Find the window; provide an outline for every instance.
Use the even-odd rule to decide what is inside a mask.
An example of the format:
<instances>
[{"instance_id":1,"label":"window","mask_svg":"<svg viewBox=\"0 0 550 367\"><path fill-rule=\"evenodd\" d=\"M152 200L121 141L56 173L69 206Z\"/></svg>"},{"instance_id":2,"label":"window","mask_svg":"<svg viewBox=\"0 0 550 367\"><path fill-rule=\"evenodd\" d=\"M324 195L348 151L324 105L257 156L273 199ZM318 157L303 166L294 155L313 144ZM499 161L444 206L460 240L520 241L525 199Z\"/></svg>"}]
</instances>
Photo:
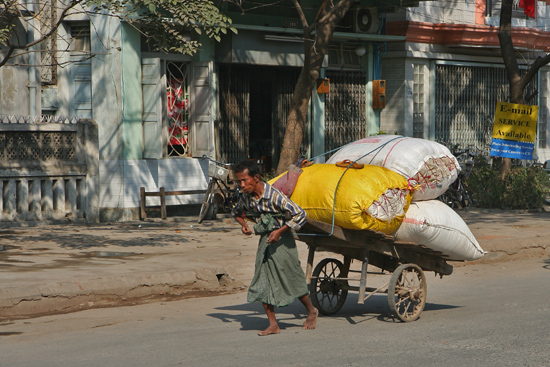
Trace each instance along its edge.
<instances>
[{"instance_id":1,"label":"window","mask_svg":"<svg viewBox=\"0 0 550 367\"><path fill-rule=\"evenodd\" d=\"M71 41L71 51L76 52L81 52L88 53L91 51L90 42L90 26L89 22L75 22L70 25Z\"/></svg>"},{"instance_id":2,"label":"window","mask_svg":"<svg viewBox=\"0 0 550 367\"><path fill-rule=\"evenodd\" d=\"M342 43L338 46L334 47L330 46L328 51L329 63L329 67L345 68L352 69L362 69L362 63L361 58L357 55L355 51L355 47L345 46Z\"/></svg>"},{"instance_id":3,"label":"window","mask_svg":"<svg viewBox=\"0 0 550 367\"><path fill-rule=\"evenodd\" d=\"M90 24L87 20L80 22L69 22L70 48L69 58L70 64L71 87L72 99L69 114L85 118L93 118L92 99L92 70L90 40Z\"/></svg>"},{"instance_id":4,"label":"window","mask_svg":"<svg viewBox=\"0 0 550 367\"><path fill-rule=\"evenodd\" d=\"M248 14L265 15L276 17L291 18L297 18L292 1L288 0L280 0L276 1L268 0L257 0L253 1L243 1L227 2L227 8L229 12L235 12L241 15L244 13Z\"/></svg>"},{"instance_id":5,"label":"window","mask_svg":"<svg viewBox=\"0 0 550 367\"><path fill-rule=\"evenodd\" d=\"M176 62L167 62L166 67L166 95L168 119L168 156L187 156L189 151L188 142L189 99L189 92L187 72L188 69L186 63Z\"/></svg>"},{"instance_id":6,"label":"window","mask_svg":"<svg viewBox=\"0 0 550 367\"><path fill-rule=\"evenodd\" d=\"M190 111L188 73L189 68L188 63L164 60L155 57L142 59L142 83L143 129L144 159L158 159L168 156L186 156L190 155L189 136L189 117Z\"/></svg>"},{"instance_id":7,"label":"window","mask_svg":"<svg viewBox=\"0 0 550 367\"><path fill-rule=\"evenodd\" d=\"M487 0L486 5L486 16L491 17L496 17L496 18L500 17L500 11L502 4L502 0ZM524 9L519 7L519 0L513 0L512 17L514 19L526 19L527 17L525 14ZM535 8L537 2L535 0Z\"/></svg>"}]
</instances>

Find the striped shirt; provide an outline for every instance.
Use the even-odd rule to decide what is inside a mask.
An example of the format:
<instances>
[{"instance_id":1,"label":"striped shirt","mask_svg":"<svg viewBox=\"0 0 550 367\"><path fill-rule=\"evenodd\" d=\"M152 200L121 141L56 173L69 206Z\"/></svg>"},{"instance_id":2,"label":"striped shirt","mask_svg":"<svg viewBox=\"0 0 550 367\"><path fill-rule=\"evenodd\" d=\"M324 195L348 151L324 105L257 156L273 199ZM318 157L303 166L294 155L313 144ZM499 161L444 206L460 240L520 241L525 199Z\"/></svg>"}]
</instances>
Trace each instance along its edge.
<instances>
[{"instance_id":1,"label":"striped shirt","mask_svg":"<svg viewBox=\"0 0 550 367\"><path fill-rule=\"evenodd\" d=\"M258 200L252 195L242 192L236 205L232 211L232 215L237 216L244 210L259 213L283 214L289 212L291 216L291 220L286 220L281 217L275 217L274 229L280 228L285 224L293 230L298 231L306 222L307 216L305 211L279 190L264 182L264 190L262 195Z\"/></svg>"}]
</instances>

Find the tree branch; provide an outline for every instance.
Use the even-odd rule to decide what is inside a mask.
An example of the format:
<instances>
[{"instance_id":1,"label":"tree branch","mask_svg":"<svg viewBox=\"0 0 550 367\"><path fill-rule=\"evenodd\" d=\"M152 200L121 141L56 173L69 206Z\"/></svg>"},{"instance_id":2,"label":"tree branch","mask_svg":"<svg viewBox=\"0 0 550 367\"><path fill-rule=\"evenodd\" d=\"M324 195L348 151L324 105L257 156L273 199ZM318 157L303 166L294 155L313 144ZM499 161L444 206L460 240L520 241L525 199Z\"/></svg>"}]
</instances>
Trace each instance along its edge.
<instances>
[{"instance_id":1,"label":"tree branch","mask_svg":"<svg viewBox=\"0 0 550 367\"><path fill-rule=\"evenodd\" d=\"M319 9L317 13L315 18L314 23L317 23L320 19L321 18L323 13L325 12L327 4L328 4L328 0L324 0Z\"/></svg>"},{"instance_id":2,"label":"tree branch","mask_svg":"<svg viewBox=\"0 0 550 367\"><path fill-rule=\"evenodd\" d=\"M352 0L340 0L337 4L332 7L320 20L319 22L322 23L327 23L331 22L331 20L337 12L343 11L343 9L347 9L345 11L346 13L348 9L351 5Z\"/></svg>"},{"instance_id":3,"label":"tree branch","mask_svg":"<svg viewBox=\"0 0 550 367\"><path fill-rule=\"evenodd\" d=\"M77 0L79 1L74 1L64 9L61 14L55 25L50 29L50 31L42 35L39 39L29 43L22 45L15 46L16 49L20 49L27 48L31 47L40 43L52 36L58 29L67 16L67 12L73 8L77 5L83 2L85 0Z\"/></svg>"},{"instance_id":4,"label":"tree branch","mask_svg":"<svg viewBox=\"0 0 550 367\"><path fill-rule=\"evenodd\" d=\"M0 61L0 67L4 66L6 63L8 61L15 50L14 48L10 47L9 47L7 52L3 59L1 60Z\"/></svg>"},{"instance_id":5,"label":"tree branch","mask_svg":"<svg viewBox=\"0 0 550 367\"><path fill-rule=\"evenodd\" d=\"M16 31L15 36L17 39L17 44L13 44L12 42L8 41L6 45L8 47L8 51L0 62L0 67L4 66L10 58L14 57L13 52L17 50L29 48L38 44L46 40L52 36L56 32L63 22L68 15L67 13L76 6L86 0L80 0L76 1L72 1L67 7L63 9L60 16L54 26L46 33L41 35L42 36L35 41L23 44L19 43L19 37ZM9 21L7 25L12 25L17 13L21 15L19 11L12 13L14 14ZM38 12L31 17L31 19L35 19L39 16L40 12Z\"/></svg>"},{"instance_id":6,"label":"tree branch","mask_svg":"<svg viewBox=\"0 0 550 367\"><path fill-rule=\"evenodd\" d=\"M537 57L534 62L523 77L522 76L521 84L522 88L526 86L537 74L540 68L545 65L549 63L550 63L550 54L548 54L543 57Z\"/></svg>"},{"instance_id":7,"label":"tree branch","mask_svg":"<svg viewBox=\"0 0 550 367\"><path fill-rule=\"evenodd\" d=\"M91 59L98 55L106 55L109 53L85 53L81 59L68 61L51 63L47 64L5 64L8 66L31 67L47 67L58 66L62 68L70 64L77 64ZM21 53L12 56L15 57L21 55L25 53ZM33 51L29 51L28 53ZM41 51L36 51L39 52Z\"/></svg>"},{"instance_id":8,"label":"tree branch","mask_svg":"<svg viewBox=\"0 0 550 367\"><path fill-rule=\"evenodd\" d=\"M306 17L300 4L298 0L292 0L292 2L297 12L303 27L304 31L305 32L307 28L309 28L308 22ZM325 0L326 3L327 0ZM311 32L310 30L309 33Z\"/></svg>"}]
</instances>

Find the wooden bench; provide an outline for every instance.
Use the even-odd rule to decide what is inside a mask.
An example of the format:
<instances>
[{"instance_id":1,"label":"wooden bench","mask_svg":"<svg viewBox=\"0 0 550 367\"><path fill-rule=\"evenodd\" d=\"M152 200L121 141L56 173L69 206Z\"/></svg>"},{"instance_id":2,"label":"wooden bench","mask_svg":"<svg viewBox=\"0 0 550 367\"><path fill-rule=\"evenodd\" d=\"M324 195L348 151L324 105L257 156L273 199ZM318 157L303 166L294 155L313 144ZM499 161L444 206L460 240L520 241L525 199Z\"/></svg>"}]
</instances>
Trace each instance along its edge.
<instances>
[{"instance_id":1,"label":"wooden bench","mask_svg":"<svg viewBox=\"0 0 550 367\"><path fill-rule=\"evenodd\" d=\"M147 219L146 208L146 197L160 197L160 211L162 220L167 218L166 201L166 196L183 195L205 194L207 190L187 190L169 191L165 191L165 187L160 187L159 191L146 192L144 187L140 187L140 209L141 219Z\"/></svg>"}]
</instances>

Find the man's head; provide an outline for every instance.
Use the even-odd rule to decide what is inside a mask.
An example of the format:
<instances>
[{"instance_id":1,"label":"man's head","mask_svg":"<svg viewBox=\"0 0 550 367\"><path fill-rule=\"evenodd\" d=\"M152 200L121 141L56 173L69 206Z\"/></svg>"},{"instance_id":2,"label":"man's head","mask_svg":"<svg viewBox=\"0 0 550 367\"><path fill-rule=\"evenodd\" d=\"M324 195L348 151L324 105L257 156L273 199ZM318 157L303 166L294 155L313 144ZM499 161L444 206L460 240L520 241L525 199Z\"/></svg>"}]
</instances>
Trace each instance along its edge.
<instances>
[{"instance_id":1,"label":"man's head","mask_svg":"<svg viewBox=\"0 0 550 367\"><path fill-rule=\"evenodd\" d=\"M257 165L254 161L248 160L244 160L235 165L233 169L236 175L237 180L242 191L248 194L251 194L259 189L259 186L262 182L259 169Z\"/></svg>"},{"instance_id":2,"label":"man's head","mask_svg":"<svg viewBox=\"0 0 550 367\"><path fill-rule=\"evenodd\" d=\"M235 174L243 172L248 169L248 173L252 178L256 175L260 176L260 171L255 161L251 160L244 160L234 165L233 169L235 173Z\"/></svg>"}]
</instances>

